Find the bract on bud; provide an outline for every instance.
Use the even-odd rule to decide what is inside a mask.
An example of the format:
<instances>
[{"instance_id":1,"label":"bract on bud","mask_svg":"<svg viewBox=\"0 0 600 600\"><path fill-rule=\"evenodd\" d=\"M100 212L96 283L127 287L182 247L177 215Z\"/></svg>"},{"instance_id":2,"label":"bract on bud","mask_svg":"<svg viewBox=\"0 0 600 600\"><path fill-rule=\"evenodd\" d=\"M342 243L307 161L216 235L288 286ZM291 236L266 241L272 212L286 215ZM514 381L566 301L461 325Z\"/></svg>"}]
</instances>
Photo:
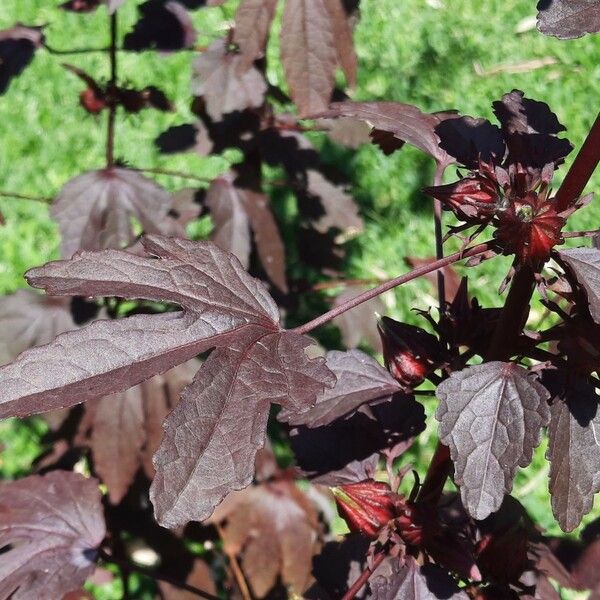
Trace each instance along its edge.
<instances>
[{"instance_id":1,"label":"bract on bud","mask_svg":"<svg viewBox=\"0 0 600 600\"><path fill-rule=\"evenodd\" d=\"M480 223L489 221L494 215L499 198L498 188L494 181L487 177L477 174L472 174L452 184L426 188L422 191L441 201L444 208L453 211L459 219L471 223Z\"/></svg>"},{"instance_id":2,"label":"bract on bud","mask_svg":"<svg viewBox=\"0 0 600 600\"><path fill-rule=\"evenodd\" d=\"M387 484L370 480L361 482L342 485L331 489L336 501L339 511L351 530L360 532L367 536L375 538L387 523L394 518L394 504L391 490Z\"/></svg>"},{"instance_id":3,"label":"bract on bud","mask_svg":"<svg viewBox=\"0 0 600 600\"><path fill-rule=\"evenodd\" d=\"M394 378L407 387L414 387L423 382L426 377L440 362L441 349L438 339L419 327L399 322L387 317L382 317L378 323L378 328L382 341L384 358L386 366Z\"/></svg>"}]
</instances>

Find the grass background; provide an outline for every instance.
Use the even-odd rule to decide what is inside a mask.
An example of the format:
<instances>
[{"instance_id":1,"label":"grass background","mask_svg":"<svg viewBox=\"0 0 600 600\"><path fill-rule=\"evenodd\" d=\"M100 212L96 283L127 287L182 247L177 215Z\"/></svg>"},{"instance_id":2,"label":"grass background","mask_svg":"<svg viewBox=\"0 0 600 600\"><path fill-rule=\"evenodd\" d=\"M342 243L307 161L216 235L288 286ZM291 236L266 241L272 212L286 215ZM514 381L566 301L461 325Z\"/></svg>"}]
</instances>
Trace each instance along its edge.
<instances>
[{"instance_id":1,"label":"grass background","mask_svg":"<svg viewBox=\"0 0 600 600\"><path fill-rule=\"evenodd\" d=\"M529 27L536 8L531 0L362 0L362 17L355 34L360 67L359 82L352 98L396 100L415 104L426 111L455 108L464 113L492 118L491 102L515 87L522 90L530 97L547 102L567 127L569 137L577 149L596 115L600 93L600 35L565 42L546 37ZM82 84L60 66L63 60L83 68L101 80L109 75L106 53L66 56L55 56L40 50L31 65L0 99L0 190L50 198L74 175L103 165L105 120L88 115L77 104ZM354 154L316 138L315 142L323 147L325 157L347 172L367 223L365 232L351 244L347 267L348 277L388 277L404 271L404 255L427 256L433 253L431 202L418 191L432 181L432 162L411 147L386 158L376 147L364 147ZM159 85L176 104L176 112L166 114L150 111L118 121L116 154L138 167L160 167L190 171L201 176L212 176L226 169L237 153L206 159L195 155L159 156L151 141L166 127L192 120L189 109L191 53L119 55L120 76L134 86ZM0 295L24 286L23 271L57 256L58 233L43 204L0 198L0 211L7 221L0 229ZM0 4L0 30L20 21L26 24L45 24L48 44L57 49L106 46L108 39L105 10L83 16L56 11L58 0L3 0ZM5 478L24 474L36 450L42 426L37 423L0 422L0 438L5 450L0 456L0 471ZM548 532L559 533L550 513L544 445L537 451L533 464L517 476L514 493ZM416 282L384 296L390 315L415 322L411 307L425 308L434 301L427 282ZM502 303L496 291L509 265L503 257L469 271L470 286L488 307ZM220 7L195 11L194 18L203 45L221 34L234 14L237 2L232 0ZM412 454L419 470L424 469L436 437L433 424L419 441ZM587 229L597 226L600 210L594 202L571 219L569 229ZM270 78L284 86L277 58L279 42L274 34L270 46ZM136 1L128 0L119 15L122 34L136 21ZM190 182L162 176L156 179L170 189L185 187ZM589 183L589 190L600 190L600 172ZM586 518L586 523L600 514L598 502L596 510ZM531 320L539 318L540 310L535 308ZM433 403L427 407L431 419Z\"/></svg>"}]
</instances>

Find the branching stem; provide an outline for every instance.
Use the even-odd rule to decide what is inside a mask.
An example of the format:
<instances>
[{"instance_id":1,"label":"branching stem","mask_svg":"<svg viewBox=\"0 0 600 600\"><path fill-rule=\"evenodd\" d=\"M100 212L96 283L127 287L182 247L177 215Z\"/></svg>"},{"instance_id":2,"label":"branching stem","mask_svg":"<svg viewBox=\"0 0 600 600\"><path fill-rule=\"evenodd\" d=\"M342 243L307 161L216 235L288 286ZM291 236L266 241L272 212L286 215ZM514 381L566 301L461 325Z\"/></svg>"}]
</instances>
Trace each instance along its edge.
<instances>
[{"instance_id":1,"label":"branching stem","mask_svg":"<svg viewBox=\"0 0 600 600\"><path fill-rule=\"evenodd\" d=\"M443 244L442 221L442 205L440 200L436 198L434 201L434 221L435 243L436 259L443 259ZM444 312L445 306L445 282L443 270L438 270L437 275L437 288L440 313ZM440 186L442 184L445 167L443 164L437 164L433 183L434 187Z\"/></svg>"},{"instance_id":2,"label":"branching stem","mask_svg":"<svg viewBox=\"0 0 600 600\"><path fill-rule=\"evenodd\" d=\"M371 567L367 567L342 598L342 600L352 600L357 595L373 573L386 557L386 553L382 549L375 557Z\"/></svg>"}]
</instances>

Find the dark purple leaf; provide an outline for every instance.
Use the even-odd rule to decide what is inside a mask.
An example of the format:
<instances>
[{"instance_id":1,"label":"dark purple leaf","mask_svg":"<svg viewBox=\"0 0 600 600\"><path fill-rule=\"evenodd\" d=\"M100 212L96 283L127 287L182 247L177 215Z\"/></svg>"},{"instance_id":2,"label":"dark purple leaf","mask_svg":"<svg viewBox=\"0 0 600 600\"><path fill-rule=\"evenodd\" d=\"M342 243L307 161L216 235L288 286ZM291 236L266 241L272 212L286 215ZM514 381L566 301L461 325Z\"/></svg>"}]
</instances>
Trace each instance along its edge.
<instances>
[{"instance_id":1,"label":"dark purple leaf","mask_svg":"<svg viewBox=\"0 0 600 600\"><path fill-rule=\"evenodd\" d=\"M185 581L188 586L192 586L214 596L218 593L214 579L213 570L206 561L200 558L195 558L192 568ZM198 600L199 595L194 592L184 590L180 587L173 584L162 581L158 581L158 585L162 596L162 600Z\"/></svg>"},{"instance_id":2,"label":"dark purple leaf","mask_svg":"<svg viewBox=\"0 0 600 600\"><path fill-rule=\"evenodd\" d=\"M423 566L419 566L411 556L407 556L404 560L404 564L397 558L390 558L379 567L370 579L371 597L374 600L467 600L468 596L459 589L455 581L442 569L433 564Z\"/></svg>"},{"instance_id":3,"label":"dark purple leaf","mask_svg":"<svg viewBox=\"0 0 600 600\"><path fill-rule=\"evenodd\" d=\"M309 338L288 332L279 332L249 338L235 348L218 349L212 353L191 385L184 390L181 401L165 422L165 435L161 446L154 459L157 472L151 488L151 496L158 522L164 526L173 527L209 517L213 509L230 491L246 487L253 479L256 453L264 444L270 403L276 403L291 411L307 410L327 385L333 385L334 379L322 360L310 359L304 350L313 343Z\"/></svg>"},{"instance_id":4,"label":"dark purple leaf","mask_svg":"<svg viewBox=\"0 0 600 600\"><path fill-rule=\"evenodd\" d=\"M440 402L436 415L440 425L440 441L450 447L451 456L455 466L455 482L459 485L464 506L474 519L483 519L500 507L505 493L511 492L513 479L518 466L527 466L531 461L533 450L540 442L540 429L549 421L549 409L546 401L549 395L545 388L530 377L524 369L511 363L492 361L456 372L438 386L436 394Z\"/></svg>"},{"instance_id":5,"label":"dark purple leaf","mask_svg":"<svg viewBox=\"0 0 600 600\"><path fill-rule=\"evenodd\" d=\"M210 523L222 523L223 539L228 553L242 555L242 567L257 598L265 597L280 576L283 583L290 588L291 592L300 595L309 583L313 556L318 552L320 531L317 512L305 494L298 489L294 482L282 481L250 487L227 497L210 519Z\"/></svg>"},{"instance_id":6,"label":"dark purple leaf","mask_svg":"<svg viewBox=\"0 0 600 600\"><path fill-rule=\"evenodd\" d=\"M39 294L31 290L20 290L13 294L0 298L0 365L11 361L23 351L29 348L49 343L59 334L77 328L70 310L70 300L62 298L53 298Z\"/></svg>"},{"instance_id":7,"label":"dark purple leaf","mask_svg":"<svg viewBox=\"0 0 600 600\"><path fill-rule=\"evenodd\" d=\"M149 478L153 478L152 456L161 444L163 431L162 424L168 413L176 406L182 389L191 382L200 365L194 360L178 366L162 375L158 375L128 390L86 404L86 414L81 423L91 432L82 431L80 440L88 436L93 456L95 470L107 487L112 504L118 504L129 488L138 470L142 465Z\"/></svg>"},{"instance_id":8,"label":"dark purple leaf","mask_svg":"<svg viewBox=\"0 0 600 600\"><path fill-rule=\"evenodd\" d=\"M557 117L544 102L536 101L525 97L523 91L514 90L503 96L501 100L493 103L493 109L501 125L508 148L508 162L518 162L527 167L542 168L548 163L561 164L566 155L570 153L573 147L568 140L555 137L566 128L560 123Z\"/></svg>"},{"instance_id":9,"label":"dark purple leaf","mask_svg":"<svg viewBox=\"0 0 600 600\"><path fill-rule=\"evenodd\" d=\"M287 284L285 276L285 249L276 223L268 203L268 197L263 194L234 186L234 174L225 174L214 180L207 193L205 202L210 211L215 227L212 237L213 241L222 248L234 254L246 269L249 265L251 248L250 229L252 229L258 254L265 271L272 281L283 291L287 291Z\"/></svg>"},{"instance_id":10,"label":"dark purple leaf","mask_svg":"<svg viewBox=\"0 0 600 600\"><path fill-rule=\"evenodd\" d=\"M351 196L325 178L318 170L307 170L307 192L309 196L319 200L323 213L313 220L313 226L319 233L324 233L333 228L341 231L344 237L352 237L363 231L364 223L358 212L358 208Z\"/></svg>"},{"instance_id":11,"label":"dark purple leaf","mask_svg":"<svg viewBox=\"0 0 600 600\"><path fill-rule=\"evenodd\" d=\"M351 27L350 20L344 7L341 0L324 0L327 11L328 11L334 38L334 42L337 55L337 60L345 74L347 83L351 87L355 87L357 82L357 75L358 61L354 46Z\"/></svg>"},{"instance_id":12,"label":"dark purple leaf","mask_svg":"<svg viewBox=\"0 0 600 600\"><path fill-rule=\"evenodd\" d=\"M161 153L166 154L170 154L182 152L195 151L201 156L208 156L212 151L214 146L204 122L199 121L194 124L186 124L170 127L162 133L156 138L155 143Z\"/></svg>"},{"instance_id":13,"label":"dark purple leaf","mask_svg":"<svg viewBox=\"0 0 600 600\"><path fill-rule=\"evenodd\" d=\"M96 549L104 539L105 529L100 493L97 480L85 478L72 472L54 471L44 476L34 475L18 481L0 483L0 546L3 550L0 571L0 597L26 600L36 598L61 598L64 594L81 586L95 569Z\"/></svg>"},{"instance_id":14,"label":"dark purple leaf","mask_svg":"<svg viewBox=\"0 0 600 600\"><path fill-rule=\"evenodd\" d=\"M323 591L331 598L341 598L350 587L358 578L364 570L370 543L366 537L357 533L351 533L343 537L342 541L331 541L327 543L313 561L313 575L317 582L317 586L312 586L305 594L306 598L314 600L324 600ZM356 598L363 599L366 593L366 588L363 588L362 593L357 594Z\"/></svg>"},{"instance_id":15,"label":"dark purple leaf","mask_svg":"<svg viewBox=\"0 0 600 600\"><path fill-rule=\"evenodd\" d=\"M240 261L243 267L247 269L249 265L251 247L249 219L243 205L239 191L234 185L231 177L219 177L213 181L206 195L206 205L210 212L215 228L210 238L221 248L235 255Z\"/></svg>"},{"instance_id":16,"label":"dark purple leaf","mask_svg":"<svg viewBox=\"0 0 600 600\"><path fill-rule=\"evenodd\" d=\"M29 272L29 281L51 294L101 296L107 295L172 302L185 308L183 312L155 315L140 315L113 321L98 321L80 330L61 335L51 344L26 351L13 363L1 369L3 384L0 394L0 416L22 416L67 406L126 389L157 373L165 371L220 343L229 342L222 337L253 324L272 331L277 331L278 310L263 285L249 276L236 259L210 243L202 243L152 236L144 239L146 250L161 259L137 256L114 250L78 254L70 261L58 261Z\"/></svg>"},{"instance_id":17,"label":"dark purple leaf","mask_svg":"<svg viewBox=\"0 0 600 600\"><path fill-rule=\"evenodd\" d=\"M341 331L343 344L348 348L357 348L362 341L366 341L376 353L382 351L381 339L377 329L376 315L385 313L385 306L379 296L343 313L332 321ZM361 286L352 286L337 296L334 301L333 307L340 306L368 289Z\"/></svg>"},{"instance_id":18,"label":"dark purple leaf","mask_svg":"<svg viewBox=\"0 0 600 600\"><path fill-rule=\"evenodd\" d=\"M498 164L502 161L505 151L505 144L500 129L485 119L465 116L456 118L448 118L442 121L436 126L435 131L440 139L440 147L444 150L459 163L469 168L474 169L478 167L480 159L486 162L491 162L494 158Z\"/></svg>"},{"instance_id":19,"label":"dark purple leaf","mask_svg":"<svg viewBox=\"0 0 600 600\"><path fill-rule=\"evenodd\" d=\"M64 258L70 258L78 249L91 250L107 248L119 248L131 244L136 238L132 226L132 218L138 219L147 233L157 233L161 231L171 205L171 200L168 192L151 180L136 172L121 168L114 168L87 172L74 178L65 185L56 198L51 208L51 215L58 222L62 238L61 253Z\"/></svg>"},{"instance_id":20,"label":"dark purple leaf","mask_svg":"<svg viewBox=\"0 0 600 600\"><path fill-rule=\"evenodd\" d=\"M254 61L263 56L267 42L271 25L277 4L277 0L242 0L235 15L234 36L234 41L239 47L241 56L237 68L239 73L243 73L250 69Z\"/></svg>"},{"instance_id":21,"label":"dark purple leaf","mask_svg":"<svg viewBox=\"0 0 600 600\"><path fill-rule=\"evenodd\" d=\"M425 415L423 406L407 395L395 394L391 401L368 407L363 407L353 415L345 419L338 419L329 425L316 428L300 427L291 432L290 441L300 470L316 482L331 485L363 480L364 474L369 472L376 463L377 455L381 452L402 444L408 448L409 441L425 429Z\"/></svg>"},{"instance_id":22,"label":"dark purple leaf","mask_svg":"<svg viewBox=\"0 0 600 600\"><path fill-rule=\"evenodd\" d=\"M281 36L281 59L292 98L301 116L307 116L325 110L330 102L334 86L334 77L338 59L335 32L326 0L286 0L282 21Z\"/></svg>"},{"instance_id":23,"label":"dark purple leaf","mask_svg":"<svg viewBox=\"0 0 600 600\"><path fill-rule=\"evenodd\" d=\"M547 457L551 461L550 476L550 488L553 512L563 531L571 531L579 525L583 516L592 509L594 496L600 489L600 409L599 398L593 386L587 380L579 379L566 381L551 405L551 418L548 430L549 442Z\"/></svg>"},{"instance_id":24,"label":"dark purple leaf","mask_svg":"<svg viewBox=\"0 0 600 600\"><path fill-rule=\"evenodd\" d=\"M391 133L396 139L410 144L420 149L428 154L441 164L447 165L455 161L445 150L440 147L440 139L435 129L448 117L449 113L428 114L421 112L416 106L393 102L337 102L330 105L329 110L316 116L323 117L352 117L360 119L371 125L374 129Z\"/></svg>"},{"instance_id":25,"label":"dark purple leaf","mask_svg":"<svg viewBox=\"0 0 600 600\"><path fill-rule=\"evenodd\" d=\"M11 28L0 31L0 94L4 94L8 88L12 78L20 75L33 59L35 51L43 45L44 41L44 36L40 27L30 27L18 24Z\"/></svg>"},{"instance_id":26,"label":"dark purple leaf","mask_svg":"<svg viewBox=\"0 0 600 600\"><path fill-rule=\"evenodd\" d=\"M253 233L257 252L263 267L270 279L282 292L287 293L288 289L286 277L286 264L285 260L286 250L273 214L271 210L268 196L249 190L243 190L241 197L244 208L248 216Z\"/></svg>"},{"instance_id":27,"label":"dark purple leaf","mask_svg":"<svg viewBox=\"0 0 600 600\"><path fill-rule=\"evenodd\" d=\"M339 118L337 119L320 119L317 121L319 126L326 128L328 137L334 142L352 149L356 149L364 144L368 144L371 140L370 135L371 127L366 123L358 119L350 118Z\"/></svg>"},{"instance_id":28,"label":"dark purple leaf","mask_svg":"<svg viewBox=\"0 0 600 600\"><path fill-rule=\"evenodd\" d=\"M305 425L311 427L322 427L354 411L361 405L377 400L389 397L400 389L399 385L384 368L366 354L358 350L352 350L347 352L333 351L328 352L326 356L326 364L338 379L333 388L327 389L318 397L314 407L300 415L289 414L284 411L279 415L279 420L294 425Z\"/></svg>"},{"instance_id":29,"label":"dark purple leaf","mask_svg":"<svg viewBox=\"0 0 600 600\"><path fill-rule=\"evenodd\" d=\"M261 106L267 89L267 85L263 76L255 67L251 67L241 74L239 70L239 66L242 55L229 51L226 40L220 39L212 43L209 48L194 61L192 87L193 93L204 98L208 115L215 121L219 121L228 113Z\"/></svg>"},{"instance_id":30,"label":"dark purple leaf","mask_svg":"<svg viewBox=\"0 0 600 600\"><path fill-rule=\"evenodd\" d=\"M590 313L596 323L600 323L600 249L595 248L580 248L564 250L559 252L561 259L565 261L573 273L578 282L586 292Z\"/></svg>"},{"instance_id":31,"label":"dark purple leaf","mask_svg":"<svg viewBox=\"0 0 600 600\"><path fill-rule=\"evenodd\" d=\"M538 28L542 33L564 39L578 38L588 33L596 33L600 31L600 0L540 0L537 5L538 11Z\"/></svg>"},{"instance_id":32,"label":"dark purple leaf","mask_svg":"<svg viewBox=\"0 0 600 600\"><path fill-rule=\"evenodd\" d=\"M132 30L124 38L123 45L127 50L140 51L148 49L154 49L162 51L173 51L192 47L196 41L197 35L190 17L182 4L173 0L166 2L162 0L148 0L138 7L141 17Z\"/></svg>"}]
</instances>

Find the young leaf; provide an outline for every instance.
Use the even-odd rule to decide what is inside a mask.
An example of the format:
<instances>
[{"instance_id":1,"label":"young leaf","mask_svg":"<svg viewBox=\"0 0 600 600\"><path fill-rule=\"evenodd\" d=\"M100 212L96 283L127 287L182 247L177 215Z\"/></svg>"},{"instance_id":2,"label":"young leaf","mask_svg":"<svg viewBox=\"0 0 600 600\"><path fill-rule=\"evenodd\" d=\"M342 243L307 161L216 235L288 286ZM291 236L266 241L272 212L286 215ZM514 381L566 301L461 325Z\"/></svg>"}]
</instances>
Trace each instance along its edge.
<instances>
[{"instance_id":1,"label":"young leaf","mask_svg":"<svg viewBox=\"0 0 600 600\"><path fill-rule=\"evenodd\" d=\"M235 347L218 349L212 353L191 385L184 390L181 401L165 422L165 435L161 446L154 459L157 472L150 491L157 519L161 525L172 528L192 520L202 520L210 516L213 509L230 491L246 487L253 479L256 453L264 444L270 403L277 403L291 411L307 410L327 385L331 386L335 380L322 360L308 358L304 349L312 344L310 338L289 332L280 332L249 336Z\"/></svg>"},{"instance_id":2,"label":"young leaf","mask_svg":"<svg viewBox=\"0 0 600 600\"><path fill-rule=\"evenodd\" d=\"M271 25L277 4L277 0L242 0L237 10L235 17L234 36L233 40L240 48L240 57L237 68L240 75L252 67L253 62L264 54Z\"/></svg>"},{"instance_id":3,"label":"young leaf","mask_svg":"<svg viewBox=\"0 0 600 600\"><path fill-rule=\"evenodd\" d=\"M82 422L90 432L81 431L82 437L88 436L93 456L95 470L108 488L110 501L114 504L118 504L129 488L138 470L142 465L149 478L153 478L152 456L159 446L162 439L162 424L167 415L175 406L184 387L190 383L200 364L194 360L178 366L162 375L158 375L128 390L90 402L86 406L86 413Z\"/></svg>"},{"instance_id":4,"label":"young leaf","mask_svg":"<svg viewBox=\"0 0 600 600\"><path fill-rule=\"evenodd\" d=\"M586 293L589 306L590 314L596 323L600 323L600 249L596 248L577 248L560 251L559 255L566 263L569 266L578 282L584 289Z\"/></svg>"},{"instance_id":5,"label":"young leaf","mask_svg":"<svg viewBox=\"0 0 600 600\"><path fill-rule=\"evenodd\" d=\"M440 139L436 130L440 123L450 116L455 116L448 113L429 114L421 112L416 106L394 102L333 102L328 110L316 116L333 118L338 117L353 117L358 118L370 124L375 130L388 132L398 140L408 143L420 149L431 156L440 164L448 165L455 161L445 150L440 147Z\"/></svg>"},{"instance_id":6,"label":"young leaf","mask_svg":"<svg viewBox=\"0 0 600 600\"><path fill-rule=\"evenodd\" d=\"M44 36L40 27L29 27L19 24L11 28L0 31L0 94L4 94L8 88L10 83L13 78L21 74L24 69L29 65L33 58L35 51L43 46Z\"/></svg>"},{"instance_id":7,"label":"young leaf","mask_svg":"<svg viewBox=\"0 0 600 600\"><path fill-rule=\"evenodd\" d=\"M108 248L120 248L131 244L136 238L131 225L132 218L138 219L147 233L159 233L171 206L170 194L151 180L136 172L121 168L114 168L87 172L72 179L64 186L56 198L51 208L51 215L58 223L62 238L61 253L64 258L69 258L79 249L90 250Z\"/></svg>"},{"instance_id":8,"label":"young leaf","mask_svg":"<svg viewBox=\"0 0 600 600\"><path fill-rule=\"evenodd\" d=\"M440 402L436 415L440 425L440 441L448 446L455 466L455 482L460 486L463 503L466 509L473 518L481 520L499 508L506 493L511 492L513 479L518 466L525 467L531 461L533 450L539 443L541 427L547 424L549 417L549 409L547 404L548 392L542 385L532 379L523 368L511 363L492 361L456 372L438 386L436 394Z\"/></svg>"},{"instance_id":9,"label":"young leaf","mask_svg":"<svg viewBox=\"0 0 600 600\"><path fill-rule=\"evenodd\" d=\"M238 66L243 56L229 51L226 40L220 39L212 43L196 60L193 67L192 90L195 95L203 97L206 103L206 111L211 118L216 121L221 121L224 115L232 112L262 106L267 88L267 85L263 76L255 67L251 67L241 74Z\"/></svg>"},{"instance_id":10,"label":"young leaf","mask_svg":"<svg viewBox=\"0 0 600 600\"><path fill-rule=\"evenodd\" d=\"M97 480L85 478L75 473L63 471L54 471L44 476L34 475L18 481L0 483L0 546L3 550L0 566L0 598L62 598L64 594L81 586L94 571L97 548L105 536L105 526Z\"/></svg>"},{"instance_id":11,"label":"young leaf","mask_svg":"<svg viewBox=\"0 0 600 600\"><path fill-rule=\"evenodd\" d=\"M581 37L587 33L596 33L600 31L600 0L539 0L538 5L538 28L542 33L564 39L569 39Z\"/></svg>"},{"instance_id":12,"label":"young leaf","mask_svg":"<svg viewBox=\"0 0 600 600\"><path fill-rule=\"evenodd\" d=\"M331 351L326 354L326 364L336 377L337 381L333 388L324 390L317 398L316 404L310 410L299 415L291 414L282 411L278 417L280 421L295 425L306 425L310 427L319 427L324 426L356 410L359 406L376 400L385 398L389 399L392 394L400 390L400 386L382 366L363 352L356 350L351 350L347 352Z\"/></svg>"},{"instance_id":13,"label":"young leaf","mask_svg":"<svg viewBox=\"0 0 600 600\"><path fill-rule=\"evenodd\" d=\"M30 290L19 290L13 294L0 298L0 366L12 360L23 351L34 346L46 344L53 340L58 334L78 328L72 317L69 299L47 297Z\"/></svg>"},{"instance_id":14,"label":"young leaf","mask_svg":"<svg viewBox=\"0 0 600 600\"><path fill-rule=\"evenodd\" d=\"M223 523L223 540L228 553L242 555L242 567L257 598L264 598L275 584L279 576L292 593L301 594L309 583L313 556L318 552L320 529L317 512L304 493L297 489L294 482L281 481L249 487L245 490L231 494L218 508L210 519L210 523Z\"/></svg>"},{"instance_id":15,"label":"young leaf","mask_svg":"<svg viewBox=\"0 0 600 600\"><path fill-rule=\"evenodd\" d=\"M286 0L283 16L281 32L281 59L292 98L301 116L305 116L325 110L330 102L334 84L334 77L338 59L335 36L330 14L325 0Z\"/></svg>"},{"instance_id":16,"label":"young leaf","mask_svg":"<svg viewBox=\"0 0 600 600\"><path fill-rule=\"evenodd\" d=\"M579 525L583 516L592 509L594 494L600 491L600 401L595 389L590 383L582 379L577 379L567 384L551 406L551 418L548 430L549 442L547 457L551 461L550 476L550 488L553 512L563 531L571 531Z\"/></svg>"}]
</instances>

